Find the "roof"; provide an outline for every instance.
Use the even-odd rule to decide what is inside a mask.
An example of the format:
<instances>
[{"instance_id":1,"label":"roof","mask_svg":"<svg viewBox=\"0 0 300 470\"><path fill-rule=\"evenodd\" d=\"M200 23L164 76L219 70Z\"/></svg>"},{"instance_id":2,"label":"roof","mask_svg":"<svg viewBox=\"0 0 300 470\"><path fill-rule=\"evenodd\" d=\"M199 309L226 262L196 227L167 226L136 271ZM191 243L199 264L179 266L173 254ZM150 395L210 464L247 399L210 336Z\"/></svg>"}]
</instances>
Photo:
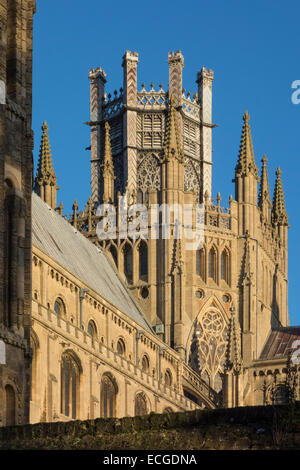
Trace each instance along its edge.
<instances>
[{"instance_id":1,"label":"roof","mask_svg":"<svg viewBox=\"0 0 300 470\"><path fill-rule=\"evenodd\" d=\"M32 243L52 258L59 264L113 305L137 323L143 328L149 331L153 331L141 311L128 291L126 286L104 251L93 244L67 221L48 205L36 194L32 192Z\"/></svg>"},{"instance_id":2,"label":"roof","mask_svg":"<svg viewBox=\"0 0 300 470\"><path fill-rule=\"evenodd\" d=\"M295 340L300 340L300 326L296 326L294 327L284 327L277 330L273 330L270 334L264 347L260 357L261 360L276 359L285 358L295 349L291 346Z\"/></svg>"}]
</instances>

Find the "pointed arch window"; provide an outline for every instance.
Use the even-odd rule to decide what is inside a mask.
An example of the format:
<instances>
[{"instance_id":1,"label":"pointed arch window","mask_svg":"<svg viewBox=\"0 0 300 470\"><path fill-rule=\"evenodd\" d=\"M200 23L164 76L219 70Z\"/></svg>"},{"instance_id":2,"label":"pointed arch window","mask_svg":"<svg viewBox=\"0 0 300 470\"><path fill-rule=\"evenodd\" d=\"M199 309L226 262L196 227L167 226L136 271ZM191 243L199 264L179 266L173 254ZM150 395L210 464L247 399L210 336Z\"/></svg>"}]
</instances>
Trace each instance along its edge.
<instances>
[{"instance_id":1,"label":"pointed arch window","mask_svg":"<svg viewBox=\"0 0 300 470\"><path fill-rule=\"evenodd\" d=\"M201 249L196 251L196 275L200 276L203 279L201 280L205 280L205 252L204 248Z\"/></svg>"},{"instance_id":2,"label":"pointed arch window","mask_svg":"<svg viewBox=\"0 0 300 470\"><path fill-rule=\"evenodd\" d=\"M216 249L213 247L212 247L209 252L208 265L208 277L212 279L216 282L217 278L217 262Z\"/></svg>"},{"instance_id":3,"label":"pointed arch window","mask_svg":"<svg viewBox=\"0 0 300 470\"><path fill-rule=\"evenodd\" d=\"M132 247L127 243L124 248L124 273L127 279L128 283L132 283L133 279L133 260Z\"/></svg>"},{"instance_id":4,"label":"pointed arch window","mask_svg":"<svg viewBox=\"0 0 300 470\"><path fill-rule=\"evenodd\" d=\"M141 392L137 394L135 400L135 416L142 416L148 414L147 398L143 392Z\"/></svg>"},{"instance_id":5,"label":"pointed arch window","mask_svg":"<svg viewBox=\"0 0 300 470\"><path fill-rule=\"evenodd\" d=\"M117 268L118 266L118 255L116 247L113 245L111 245L109 251L113 259L116 266Z\"/></svg>"},{"instance_id":6,"label":"pointed arch window","mask_svg":"<svg viewBox=\"0 0 300 470\"><path fill-rule=\"evenodd\" d=\"M77 360L69 353L67 353L62 356L61 369L61 413L66 416L74 419L78 416L79 393L80 367Z\"/></svg>"},{"instance_id":7,"label":"pointed arch window","mask_svg":"<svg viewBox=\"0 0 300 470\"><path fill-rule=\"evenodd\" d=\"M116 398L118 390L115 379L108 375L104 375L101 382L101 395L100 399L101 405L101 417L106 418L111 418L116 416Z\"/></svg>"},{"instance_id":8,"label":"pointed arch window","mask_svg":"<svg viewBox=\"0 0 300 470\"><path fill-rule=\"evenodd\" d=\"M228 251L225 249L224 249L221 255L221 279L225 281L228 285L229 284L230 276L230 260Z\"/></svg>"},{"instance_id":9,"label":"pointed arch window","mask_svg":"<svg viewBox=\"0 0 300 470\"><path fill-rule=\"evenodd\" d=\"M141 242L138 247L139 253L139 276L140 280L142 280L146 282L148 281L148 248L146 242L142 241Z\"/></svg>"}]
</instances>

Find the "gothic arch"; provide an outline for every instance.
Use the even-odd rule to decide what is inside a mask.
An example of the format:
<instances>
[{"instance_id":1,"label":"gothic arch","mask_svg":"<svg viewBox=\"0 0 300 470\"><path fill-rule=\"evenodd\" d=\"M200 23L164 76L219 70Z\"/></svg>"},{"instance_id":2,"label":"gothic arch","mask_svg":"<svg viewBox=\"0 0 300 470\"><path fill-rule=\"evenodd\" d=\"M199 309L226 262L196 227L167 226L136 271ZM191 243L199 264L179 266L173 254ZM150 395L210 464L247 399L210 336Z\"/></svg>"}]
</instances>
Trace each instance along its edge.
<instances>
[{"instance_id":1,"label":"gothic arch","mask_svg":"<svg viewBox=\"0 0 300 470\"><path fill-rule=\"evenodd\" d=\"M218 249L215 244L212 244L211 246L207 248L207 277L217 283L218 277L218 257L219 253Z\"/></svg>"},{"instance_id":2,"label":"gothic arch","mask_svg":"<svg viewBox=\"0 0 300 470\"><path fill-rule=\"evenodd\" d=\"M117 396L119 389L115 378L110 372L106 372L102 375L100 385L101 383L100 389L101 387L100 394L100 399L101 417L107 418L116 416L117 400Z\"/></svg>"},{"instance_id":3,"label":"gothic arch","mask_svg":"<svg viewBox=\"0 0 300 470\"><path fill-rule=\"evenodd\" d=\"M146 394L142 391L138 391L135 396L135 416L142 416L148 414L151 410L150 403L148 398Z\"/></svg>"},{"instance_id":4,"label":"gothic arch","mask_svg":"<svg viewBox=\"0 0 300 470\"><path fill-rule=\"evenodd\" d=\"M66 416L70 417L71 419L75 419L79 417L80 395L80 380L82 373L82 368L80 360L74 351L70 350L63 351L61 358L61 413Z\"/></svg>"},{"instance_id":5,"label":"gothic arch","mask_svg":"<svg viewBox=\"0 0 300 470\"><path fill-rule=\"evenodd\" d=\"M226 245L221 252L220 257L220 279L224 281L230 286L231 284L231 252L230 250Z\"/></svg>"},{"instance_id":6,"label":"gothic arch","mask_svg":"<svg viewBox=\"0 0 300 470\"><path fill-rule=\"evenodd\" d=\"M158 156L153 153L148 153L144 154L140 154L138 158L137 173L138 199L138 203L144 203L147 199L147 193L148 189L153 190L159 190L161 186L161 165Z\"/></svg>"},{"instance_id":7,"label":"gothic arch","mask_svg":"<svg viewBox=\"0 0 300 470\"><path fill-rule=\"evenodd\" d=\"M213 296L206 301L194 321L190 331L187 343L188 359L189 364L206 382L210 386L218 392L222 389L221 375L223 372L228 335L228 321L226 313L218 300Z\"/></svg>"},{"instance_id":8,"label":"gothic arch","mask_svg":"<svg viewBox=\"0 0 300 470\"><path fill-rule=\"evenodd\" d=\"M139 280L143 281L148 282L148 258L149 260L148 246L147 242L144 240L140 240L138 244L137 243L136 248L138 255L138 264Z\"/></svg>"}]
</instances>

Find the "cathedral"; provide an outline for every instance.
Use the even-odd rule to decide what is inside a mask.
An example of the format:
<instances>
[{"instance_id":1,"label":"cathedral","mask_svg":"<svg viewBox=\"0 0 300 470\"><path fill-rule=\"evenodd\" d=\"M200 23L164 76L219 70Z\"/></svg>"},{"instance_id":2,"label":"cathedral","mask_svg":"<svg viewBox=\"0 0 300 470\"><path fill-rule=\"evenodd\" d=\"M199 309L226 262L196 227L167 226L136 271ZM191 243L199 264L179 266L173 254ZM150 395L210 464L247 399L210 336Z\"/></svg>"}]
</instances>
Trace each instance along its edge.
<instances>
[{"instance_id":1,"label":"cathedral","mask_svg":"<svg viewBox=\"0 0 300 470\"><path fill-rule=\"evenodd\" d=\"M249 113L245 111L241 125L241 141L233 174L234 196L229 196L228 207L221 206L221 194L212 195L212 135L215 125L212 118L213 72L203 67L196 75L196 90L192 95L183 88L184 57L180 51L168 54L169 87L138 85L139 54L127 50L122 60L123 78L119 91L108 93L106 72L100 67L89 71L90 95L90 117L86 124L91 130L91 193L85 206L80 208L75 198L71 215L64 214L63 203L57 204L58 182L50 145L51 128L44 122L37 170L33 169L32 96L32 31L35 0L0 0L0 188L0 425L121 417L209 408L266 405L299 399L299 373L296 347L300 338L300 327L289 327L288 304L288 222L280 168L277 169L273 197L270 192L266 156L261 156L261 169L257 167L253 148ZM197 244L190 243L190 232L196 235ZM186 207L190 216L186 225Z\"/></svg>"}]
</instances>

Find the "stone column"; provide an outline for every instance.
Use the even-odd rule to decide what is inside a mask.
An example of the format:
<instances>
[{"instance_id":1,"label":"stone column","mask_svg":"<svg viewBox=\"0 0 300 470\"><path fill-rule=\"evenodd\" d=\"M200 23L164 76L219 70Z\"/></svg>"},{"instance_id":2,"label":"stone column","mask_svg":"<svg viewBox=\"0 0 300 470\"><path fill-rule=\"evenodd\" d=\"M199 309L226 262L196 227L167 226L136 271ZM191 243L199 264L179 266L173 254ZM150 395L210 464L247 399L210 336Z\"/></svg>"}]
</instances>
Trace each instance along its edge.
<instances>
[{"instance_id":1,"label":"stone column","mask_svg":"<svg viewBox=\"0 0 300 470\"><path fill-rule=\"evenodd\" d=\"M201 124L200 141L200 151L201 169L202 173L201 178L201 192L200 196L202 201L205 193L208 192L209 198L211 198L212 174L212 96L212 84L214 77L213 71L202 68L200 72L197 73L198 94L200 105L200 120Z\"/></svg>"}]
</instances>

